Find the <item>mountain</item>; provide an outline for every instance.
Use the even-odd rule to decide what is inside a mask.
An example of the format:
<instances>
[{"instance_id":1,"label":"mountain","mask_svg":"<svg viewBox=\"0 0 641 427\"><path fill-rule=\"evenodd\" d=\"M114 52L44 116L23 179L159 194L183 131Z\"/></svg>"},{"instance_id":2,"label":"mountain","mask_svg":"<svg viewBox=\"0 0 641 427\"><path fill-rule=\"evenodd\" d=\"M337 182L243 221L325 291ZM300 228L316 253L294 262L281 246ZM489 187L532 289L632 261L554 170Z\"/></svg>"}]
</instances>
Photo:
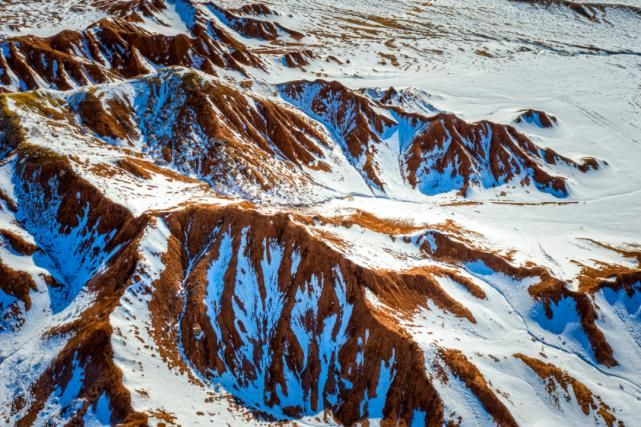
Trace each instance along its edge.
<instances>
[{"instance_id":1,"label":"mountain","mask_svg":"<svg viewBox=\"0 0 641 427\"><path fill-rule=\"evenodd\" d=\"M6 4L0 25L0 423L7 425L398 425L402 426L471 425L634 425L641 406L641 263L639 175L641 105L638 101L639 54L633 31L641 21L635 5L554 1L339 2L335 1L258 3L188 0L53 1L49 5L23 0Z\"/></svg>"}]
</instances>

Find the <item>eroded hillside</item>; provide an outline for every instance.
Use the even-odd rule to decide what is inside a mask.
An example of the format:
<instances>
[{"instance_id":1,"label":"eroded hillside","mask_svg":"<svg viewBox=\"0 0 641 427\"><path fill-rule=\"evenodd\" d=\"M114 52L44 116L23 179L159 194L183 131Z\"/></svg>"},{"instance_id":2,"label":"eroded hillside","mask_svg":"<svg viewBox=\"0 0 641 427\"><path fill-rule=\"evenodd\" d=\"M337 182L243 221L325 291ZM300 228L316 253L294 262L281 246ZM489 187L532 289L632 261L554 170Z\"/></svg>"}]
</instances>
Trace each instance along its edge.
<instances>
[{"instance_id":1,"label":"eroded hillside","mask_svg":"<svg viewBox=\"0 0 641 427\"><path fill-rule=\"evenodd\" d=\"M641 253L638 179L639 104L630 93L638 82L638 51L624 36L641 23L636 5L494 0L482 8L475 2L400 2L393 12L387 2L282 2L249 4L236 1L156 0L75 2L59 0L56 13L30 1L16 1L0 19L0 411L0 421L7 425L412 425L634 425L641 402ZM575 78L590 85L576 93L568 82L583 61L590 61L592 72L579 72ZM524 22L518 29L495 20L495 9ZM558 69L558 82L544 83Z\"/></svg>"}]
</instances>

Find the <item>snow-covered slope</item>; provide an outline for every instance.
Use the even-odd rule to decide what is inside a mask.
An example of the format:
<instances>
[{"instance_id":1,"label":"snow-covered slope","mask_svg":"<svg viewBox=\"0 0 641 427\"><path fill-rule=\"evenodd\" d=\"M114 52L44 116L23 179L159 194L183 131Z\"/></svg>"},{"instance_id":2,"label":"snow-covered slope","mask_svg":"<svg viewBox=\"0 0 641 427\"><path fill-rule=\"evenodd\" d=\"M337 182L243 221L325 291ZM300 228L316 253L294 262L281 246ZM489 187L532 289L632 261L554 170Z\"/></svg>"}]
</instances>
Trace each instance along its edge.
<instances>
[{"instance_id":1,"label":"snow-covered slope","mask_svg":"<svg viewBox=\"0 0 641 427\"><path fill-rule=\"evenodd\" d=\"M0 7L0 423L7 425L465 425L636 425L641 403L641 206L640 49L641 5L633 3L550 1L307 1L291 0L252 4L238 0L137 0L42 3L20 0Z\"/></svg>"}]
</instances>

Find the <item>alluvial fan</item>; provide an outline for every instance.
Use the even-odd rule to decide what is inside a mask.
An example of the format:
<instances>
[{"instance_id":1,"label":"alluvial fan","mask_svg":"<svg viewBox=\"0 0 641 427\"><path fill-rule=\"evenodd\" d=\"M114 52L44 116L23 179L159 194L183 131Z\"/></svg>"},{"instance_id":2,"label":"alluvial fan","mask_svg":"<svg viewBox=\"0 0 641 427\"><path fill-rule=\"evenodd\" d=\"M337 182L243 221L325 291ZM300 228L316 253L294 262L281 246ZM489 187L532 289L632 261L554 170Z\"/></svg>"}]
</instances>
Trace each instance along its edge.
<instances>
[{"instance_id":1,"label":"alluvial fan","mask_svg":"<svg viewBox=\"0 0 641 427\"><path fill-rule=\"evenodd\" d=\"M308 1L174 0L16 0L0 7L0 424L11 426L199 425L492 426L636 426L641 404L641 152L640 51L641 5L635 3L495 0Z\"/></svg>"}]
</instances>

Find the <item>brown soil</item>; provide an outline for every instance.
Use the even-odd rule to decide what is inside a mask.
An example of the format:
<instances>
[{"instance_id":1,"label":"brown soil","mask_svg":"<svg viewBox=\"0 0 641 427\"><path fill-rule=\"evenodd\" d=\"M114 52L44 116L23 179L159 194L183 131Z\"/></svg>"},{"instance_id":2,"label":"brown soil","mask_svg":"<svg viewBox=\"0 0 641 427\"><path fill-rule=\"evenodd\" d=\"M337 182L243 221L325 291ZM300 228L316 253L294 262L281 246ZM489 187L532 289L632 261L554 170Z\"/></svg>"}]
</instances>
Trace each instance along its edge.
<instances>
[{"instance_id":1,"label":"brown soil","mask_svg":"<svg viewBox=\"0 0 641 427\"><path fill-rule=\"evenodd\" d=\"M267 5L263 3L251 3L242 6L236 9L229 9L230 12L239 15L251 15L255 16L266 15L279 15L279 13L273 10Z\"/></svg>"},{"instance_id":2,"label":"brown soil","mask_svg":"<svg viewBox=\"0 0 641 427\"><path fill-rule=\"evenodd\" d=\"M405 221L378 217L368 212L360 210L356 210L351 214L342 216L326 217L317 215L312 216L293 214L295 220L305 224L311 225L316 223L323 224L332 224L337 226L349 228L355 225L362 227L375 232L395 236L413 233L427 228L426 226L420 227Z\"/></svg>"},{"instance_id":3,"label":"brown soil","mask_svg":"<svg viewBox=\"0 0 641 427\"><path fill-rule=\"evenodd\" d=\"M537 110L528 109L520 113L516 120L517 123L523 123L532 121L537 115L541 124L544 128L551 128L557 125L558 121L556 117L543 111Z\"/></svg>"},{"instance_id":4,"label":"brown soil","mask_svg":"<svg viewBox=\"0 0 641 427\"><path fill-rule=\"evenodd\" d=\"M9 84L7 77L10 71L24 82L27 90L37 89L39 85L36 74L44 79L51 88L66 90L75 86L112 81L117 79L134 77L148 72L147 61L162 66L182 66L195 68L216 75L215 67L227 68L243 72L243 66L262 66L259 58L248 51L246 47L222 28L218 27L212 22L199 22L192 28L190 36L182 34L171 36L150 33L139 28L134 23L139 20L139 14L150 16L152 12L166 7L161 0L153 3L140 1L136 7L109 10L117 17L100 20L81 32L66 30L50 37L25 36L10 38L0 43L5 49L0 49L0 74L3 84ZM293 38L303 36L269 22L243 18L238 20L239 30L247 35L254 32L275 37L279 30L289 32Z\"/></svg>"},{"instance_id":5,"label":"brown soil","mask_svg":"<svg viewBox=\"0 0 641 427\"><path fill-rule=\"evenodd\" d=\"M532 141L512 127L487 121L469 124L451 114L442 113L428 119L415 114L407 115L408 119L415 123L427 123L425 130L414 139L406 151L404 160L408 174L407 179L414 186L419 184L417 176L419 172L429 172L424 163L425 154L446 150L435 159L434 170L441 173L449 167L454 166L451 174L463 177L464 184L461 190L464 194L470 184L479 183L475 171L484 168L485 161L489 161L489 171L497 182L510 180L528 171L527 177L522 178L522 184L527 184L529 180L533 180L537 187L552 190L557 194L566 195L568 191L564 177L551 175L542 167L541 163L555 164L564 163L584 171L599 166L594 159L586 159L581 163L577 163L549 149L541 150ZM487 135L491 135L487 152L483 145ZM445 142L451 138L451 142L445 148Z\"/></svg>"},{"instance_id":6,"label":"brown soil","mask_svg":"<svg viewBox=\"0 0 641 427\"><path fill-rule=\"evenodd\" d=\"M452 303L436 284L430 284L429 278L420 272L402 274L369 270L356 266L307 233L304 227L295 224L285 215L264 216L253 211L230 206L223 208L191 208L164 217L174 236L170 242L170 249L164 260L168 267L155 287L157 293L150 304L158 329L157 337L161 344L176 338L169 335L163 325L173 324L183 304L176 299L177 291L176 284L183 282L188 290L186 310L181 326L184 348L191 363L202 373L213 372L222 373L227 365L233 374L251 377L257 373L252 360L239 361L235 349L242 344L233 308L237 257L239 253L241 230L246 230L248 246L245 250L258 275L258 291L263 295L266 278L262 277L260 265L265 255L264 248L267 242L276 242L285 249L283 262L278 271L278 282L285 299L285 309L267 342L273 354L272 364L268 368L270 389L279 384L284 387L283 364L300 375L304 389L310 391L314 406L327 396L316 394L320 361L317 347L313 344L304 367L303 354L289 326L291 310L298 290L305 289L313 276L322 278L319 285L323 286L317 317L308 319L310 330L319 333L323 318L341 314L334 288L338 270L347 288L347 298L354 311L349 324L350 338L342 347L336 349L343 371L332 373L323 393L333 390L341 376L354 385L350 390L339 388L339 403L336 407L324 402L342 423L351 424L361 419L359 407L364 392L373 393L376 387L379 366L394 354L396 375L388 395L384 413L386 419L409 423L413 408L423 408L433 424L442 418L442 404L425 375L423 356L417 345L388 319L377 314L364 299L364 287L369 287L385 302L396 303L433 298L446 308ZM225 276L221 313L216 320L223 333L225 350L222 354L217 351L217 340L204 306L207 268L217 256L222 235L214 233L215 228L229 231L233 237L232 260ZM290 274L293 251L300 253L301 260L294 276ZM176 366L181 366L180 353L164 353L165 358ZM365 366L358 366L355 361L359 351L364 353ZM363 348L355 338L365 336L367 329L369 338ZM185 277L186 265L195 261L189 275ZM284 408L294 417L301 409ZM274 396L267 404L278 404ZM194 331L205 336L196 339ZM177 304L166 304L175 299ZM193 254L201 254L195 260Z\"/></svg>"},{"instance_id":7,"label":"brown soil","mask_svg":"<svg viewBox=\"0 0 641 427\"><path fill-rule=\"evenodd\" d=\"M462 380L465 384L479 400L486 410L494 419L497 425L502 426L512 426L517 427L518 424L508 409L496 395L476 366L468 360L464 354L459 350L447 349L440 349L439 354L440 358L445 362L455 376Z\"/></svg>"},{"instance_id":8,"label":"brown soil","mask_svg":"<svg viewBox=\"0 0 641 427\"><path fill-rule=\"evenodd\" d=\"M641 249L637 247L629 249L615 247L599 242L592 240L588 240L594 244L617 253L624 257L636 261L636 266L630 267L612 263L596 262L592 265L581 265L582 269L578 277L579 285L579 292L590 294L594 294L605 288L608 288L614 291L624 290L629 297L633 296L635 292L641 292Z\"/></svg>"},{"instance_id":9,"label":"brown soil","mask_svg":"<svg viewBox=\"0 0 641 427\"><path fill-rule=\"evenodd\" d=\"M38 249L34 244L27 242L24 238L20 236L15 233L8 230L0 229L0 241L3 239L8 242L10 247L15 251L23 255L31 255Z\"/></svg>"},{"instance_id":10,"label":"brown soil","mask_svg":"<svg viewBox=\"0 0 641 427\"><path fill-rule=\"evenodd\" d=\"M37 287L32 277L28 273L20 271L15 271L8 266L1 262L0 263L0 276L3 280L0 280L0 289L7 294L14 296L25 304L25 309L29 311L31 304L31 300L29 294L31 290L36 290Z\"/></svg>"},{"instance_id":11,"label":"brown soil","mask_svg":"<svg viewBox=\"0 0 641 427\"><path fill-rule=\"evenodd\" d=\"M288 53L283 56L283 61L285 65L291 68L302 67L306 66L310 64L310 60L314 58L314 53L310 50L305 50L301 51L297 51Z\"/></svg>"},{"instance_id":12,"label":"brown soil","mask_svg":"<svg viewBox=\"0 0 641 427\"><path fill-rule=\"evenodd\" d=\"M79 319L69 324L57 326L49 332L49 336L64 334L70 336L70 340L42 375L29 389L29 400L22 394L16 396L16 400L24 402L15 406L26 408L26 412L17 425L31 425L50 394L59 386L63 388L71 377L74 359L84 368L86 379L80 391L80 397L85 399L84 404L72 419L72 423L79 423L89 406L95 404L103 391L109 396L113 422L134 425L146 425L146 417L132 410L128 391L123 387L120 372L113 363L110 339L112 333L108 318L123 292L136 264L137 258L134 245L126 245L135 241L144 221L134 219L126 209L108 200L96 189L77 176L69 167L68 163L52 157L38 157L39 151L24 150L19 153L23 158L22 179L26 183L35 176L46 195L58 190L62 196L62 203L58 212L57 219L61 232L77 225L85 206L89 205L88 229L96 229L103 235L115 230L115 235L105 244L105 251L122 245L122 249L111 260L106 270L93 278L86 286L97 293L95 304L85 311ZM58 177L59 185L56 190L49 186L53 175ZM31 284L15 288L24 293ZM63 282L54 286L64 286ZM65 197L66 193L74 196Z\"/></svg>"},{"instance_id":13,"label":"brown soil","mask_svg":"<svg viewBox=\"0 0 641 427\"><path fill-rule=\"evenodd\" d=\"M556 397L559 385L564 392L566 401L571 401L571 395L568 393L571 386L574 397L585 415L589 415L592 410L596 410L607 426L611 427L615 425L616 417L611 411L610 407L606 404L586 386L563 370L550 363L518 353L513 356L518 358L537 374L540 378L546 382L547 392L551 395Z\"/></svg>"}]
</instances>

